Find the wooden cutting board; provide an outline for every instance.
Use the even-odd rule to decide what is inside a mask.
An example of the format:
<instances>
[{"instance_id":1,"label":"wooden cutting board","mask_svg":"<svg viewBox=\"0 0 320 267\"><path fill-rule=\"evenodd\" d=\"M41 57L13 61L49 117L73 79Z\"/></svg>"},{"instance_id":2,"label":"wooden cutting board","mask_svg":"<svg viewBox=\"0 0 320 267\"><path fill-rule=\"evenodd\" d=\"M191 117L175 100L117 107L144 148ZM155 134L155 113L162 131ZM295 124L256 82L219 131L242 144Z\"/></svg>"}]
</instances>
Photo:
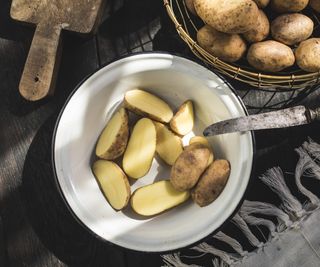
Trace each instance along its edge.
<instances>
[{"instance_id":1,"label":"wooden cutting board","mask_svg":"<svg viewBox=\"0 0 320 267\"><path fill-rule=\"evenodd\" d=\"M22 96L27 99L33 101L41 99L48 95L53 93L56 76L58 72L61 50L61 31L66 30L86 34L92 32L97 25L103 8L104 0L13 0L10 13L12 18L19 21L36 24L36 28L34 36L26 62L19 86L19 90Z\"/></svg>"}]
</instances>

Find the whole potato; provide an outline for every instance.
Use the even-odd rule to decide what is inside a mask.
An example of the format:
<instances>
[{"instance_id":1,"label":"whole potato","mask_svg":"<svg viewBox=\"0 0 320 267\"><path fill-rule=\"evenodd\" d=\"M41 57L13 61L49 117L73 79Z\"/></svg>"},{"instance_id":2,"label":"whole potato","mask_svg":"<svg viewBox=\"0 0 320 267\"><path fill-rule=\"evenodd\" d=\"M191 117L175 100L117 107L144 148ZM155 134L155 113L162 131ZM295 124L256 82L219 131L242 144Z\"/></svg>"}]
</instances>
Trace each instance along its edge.
<instances>
[{"instance_id":1,"label":"whole potato","mask_svg":"<svg viewBox=\"0 0 320 267\"><path fill-rule=\"evenodd\" d=\"M310 0L310 2L309 2L311 7L318 12L320 12L320 1L318 0Z\"/></svg>"},{"instance_id":2,"label":"whole potato","mask_svg":"<svg viewBox=\"0 0 320 267\"><path fill-rule=\"evenodd\" d=\"M316 72L320 71L320 38L312 38L305 41L301 42L298 48L296 49L295 54L297 63L300 68L308 72Z\"/></svg>"},{"instance_id":3,"label":"whole potato","mask_svg":"<svg viewBox=\"0 0 320 267\"><path fill-rule=\"evenodd\" d=\"M272 0L271 5L273 9L277 12L282 13L294 12L298 12L304 9L308 4L309 0Z\"/></svg>"},{"instance_id":4,"label":"whole potato","mask_svg":"<svg viewBox=\"0 0 320 267\"><path fill-rule=\"evenodd\" d=\"M295 13L293 14L285 14L278 17L271 23L271 33L273 38L278 41L288 45L293 45L301 42L309 38L312 33L314 28L314 24L312 20L308 17L302 14Z\"/></svg>"},{"instance_id":5,"label":"whole potato","mask_svg":"<svg viewBox=\"0 0 320 267\"><path fill-rule=\"evenodd\" d=\"M251 29L255 26L257 17L259 12L258 8L254 1L250 0L240 0L236 1L232 0L194 0L194 6L198 15L204 22L217 30L221 32L230 33L243 33Z\"/></svg>"},{"instance_id":6,"label":"whole potato","mask_svg":"<svg viewBox=\"0 0 320 267\"><path fill-rule=\"evenodd\" d=\"M255 27L247 32L243 34L243 36L247 41L252 43L254 42L258 42L262 41L268 37L270 30L270 24L268 19L264 12L261 10L259 10L259 15L257 18L257 23Z\"/></svg>"},{"instance_id":7,"label":"whole potato","mask_svg":"<svg viewBox=\"0 0 320 267\"><path fill-rule=\"evenodd\" d=\"M228 34L217 31L208 25L206 25L200 29L197 34L197 40L200 46L213 55L224 61L229 62L234 62L240 59L244 54L246 50L246 44L239 34Z\"/></svg>"},{"instance_id":8,"label":"whole potato","mask_svg":"<svg viewBox=\"0 0 320 267\"><path fill-rule=\"evenodd\" d=\"M197 15L194 5L194 0L185 0L185 4L187 8L192 14Z\"/></svg>"},{"instance_id":9,"label":"whole potato","mask_svg":"<svg viewBox=\"0 0 320 267\"><path fill-rule=\"evenodd\" d=\"M258 7L260 8L264 8L269 4L270 0L254 0Z\"/></svg>"},{"instance_id":10,"label":"whole potato","mask_svg":"<svg viewBox=\"0 0 320 267\"><path fill-rule=\"evenodd\" d=\"M172 167L170 176L170 180L174 188L179 191L184 191L190 189L194 187L201 175L205 170L207 166L208 160L209 160L211 151L207 146L200 144L193 144L192 146L188 146L179 156Z\"/></svg>"},{"instance_id":11,"label":"whole potato","mask_svg":"<svg viewBox=\"0 0 320 267\"><path fill-rule=\"evenodd\" d=\"M260 42L251 45L248 51L247 58L250 65L259 70L264 71L273 72L277 72L282 70L293 65L295 61L295 58L291 48L279 42L271 40Z\"/></svg>"},{"instance_id":12,"label":"whole potato","mask_svg":"<svg viewBox=\"0 0 320 267\"><path fill-rule=\"evenodd\" d=\"M226 160L217 160L212 163L201 177L199 181L194 189L191 194L194 201L201 207L206 206L213 202L220 194L223 190L226 184L230 174L230 163Z\"/></svg>"}]
</instances>

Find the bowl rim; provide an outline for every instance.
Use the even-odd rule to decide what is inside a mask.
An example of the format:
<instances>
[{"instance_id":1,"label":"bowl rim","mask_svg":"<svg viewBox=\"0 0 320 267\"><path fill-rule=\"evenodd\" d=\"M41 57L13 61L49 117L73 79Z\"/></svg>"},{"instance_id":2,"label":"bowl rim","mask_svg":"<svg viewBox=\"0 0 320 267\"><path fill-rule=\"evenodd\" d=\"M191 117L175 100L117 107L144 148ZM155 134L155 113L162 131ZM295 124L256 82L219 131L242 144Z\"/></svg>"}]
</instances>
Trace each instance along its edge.
<instances>
[{"instance_id":1,"label":"bowl rim","mask_svg":"<svg viewBox=\"0 0 320 267\"><path fill-rule=\"evenodd\" d=\"M247 109L240 96L236 92L233 86L221 75L209 69L204 63L196 61L189 57L176 53L161 51L149 51L145 52L135 52L128 55L121 56L111 61L100 66L81 80L70 93L60 110L56 120L52 136L51 145L51 162L55 184L58 190L60 196L71 215L79 225L91 235L109 246L119 249L122 251L129 251L142 254L167 254L176 252L193 247L207 240L222 229L225 225L239 210L252 184L256 160L256 141L254 131L250 131L252 142L252 164L247 186L239 202L234 210L219 227L203 238L184 247L162 251L142 251L124 247L114 243L102 237L89 228L78 216L73 210L64 194L58 179L58 176L56 171L55 154L55 143L57 132L60 122L60 120L68 104L73 96L87 79L88 79L101 69L119 60L120 60L141 55L163 55L183 58L201 66L218 76L229 88L240 104L246 115L249 115Z\"/></svg>"}]
</instances>

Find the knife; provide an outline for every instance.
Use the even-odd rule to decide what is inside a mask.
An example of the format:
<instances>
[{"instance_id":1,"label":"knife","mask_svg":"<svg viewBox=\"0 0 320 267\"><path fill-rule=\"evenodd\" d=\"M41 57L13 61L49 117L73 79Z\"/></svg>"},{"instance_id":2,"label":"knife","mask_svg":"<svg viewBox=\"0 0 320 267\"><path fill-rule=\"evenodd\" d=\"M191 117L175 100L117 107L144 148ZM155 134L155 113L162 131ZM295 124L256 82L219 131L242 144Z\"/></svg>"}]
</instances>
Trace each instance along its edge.
<instances>
[{"instance_id":1,"label":"knife","mask_svg":"<svg viewBox=\"0 0 320 267\"><path fill-rule=\"evenodd\" d=\"M257 130L289 127L301 125L308 124L316 120L320 120L320 107L313 110L305 107L306 106L297 106L281 110L269 112L260 114L242 117L221 121L213 124L207 127L203 132L204 136L210 136L228 133L236 132L240 132L253 130Z\"/></svg>"}]
</instances>

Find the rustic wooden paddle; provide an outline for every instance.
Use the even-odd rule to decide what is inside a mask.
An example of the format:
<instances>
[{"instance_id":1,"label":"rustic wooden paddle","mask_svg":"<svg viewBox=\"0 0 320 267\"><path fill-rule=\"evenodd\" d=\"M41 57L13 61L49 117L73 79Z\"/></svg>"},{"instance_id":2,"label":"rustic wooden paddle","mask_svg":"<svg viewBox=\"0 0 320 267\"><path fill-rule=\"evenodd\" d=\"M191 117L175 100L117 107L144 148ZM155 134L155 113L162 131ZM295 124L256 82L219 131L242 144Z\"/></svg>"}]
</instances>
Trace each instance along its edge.
<instances>
[{"instance_id":1,"label":"rustic wooden paddle","mask_svg":"<svg viewBox=\"0 0 320 267\"><path fill-rule=\"evenodd\" d=\"M92 32L97 25L101 14L103 4L105 0L13 0L10 13L12 18L19 21L37 25L31 46L20 81L19 90L22 96L27 99L33 101L41 99L48 95L53 93L55 79L58 72L61 50L61 39L60 37L62 29L84 34Z\"/></svg>"}]
</instances>

